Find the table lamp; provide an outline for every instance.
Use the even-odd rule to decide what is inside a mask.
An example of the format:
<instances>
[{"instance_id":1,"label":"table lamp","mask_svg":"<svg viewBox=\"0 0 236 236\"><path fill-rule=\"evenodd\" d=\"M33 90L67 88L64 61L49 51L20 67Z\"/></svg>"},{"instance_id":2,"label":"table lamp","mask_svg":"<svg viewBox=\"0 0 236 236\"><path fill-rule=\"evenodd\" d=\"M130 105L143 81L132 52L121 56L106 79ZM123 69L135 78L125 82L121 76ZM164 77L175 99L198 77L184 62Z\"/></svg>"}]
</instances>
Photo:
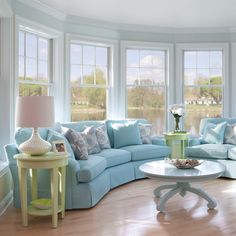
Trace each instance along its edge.
<instances>
[{"instance_id":1,"label":"table lamp","mask_svg":"<svg viewBox=\"0 0 236 236\"><path fill-rule=\"evenodd\" d=\"M33 130L31 138L20 145L19 149L24 153L32 155L42 155L51 150L51 144L40 137L38 130L39 127L51 127L54 123L54 100L52 96L28 96L24 97L18 97L16 107L16 127L28 127L33 128Z\"/></svg>"}]
</instances>

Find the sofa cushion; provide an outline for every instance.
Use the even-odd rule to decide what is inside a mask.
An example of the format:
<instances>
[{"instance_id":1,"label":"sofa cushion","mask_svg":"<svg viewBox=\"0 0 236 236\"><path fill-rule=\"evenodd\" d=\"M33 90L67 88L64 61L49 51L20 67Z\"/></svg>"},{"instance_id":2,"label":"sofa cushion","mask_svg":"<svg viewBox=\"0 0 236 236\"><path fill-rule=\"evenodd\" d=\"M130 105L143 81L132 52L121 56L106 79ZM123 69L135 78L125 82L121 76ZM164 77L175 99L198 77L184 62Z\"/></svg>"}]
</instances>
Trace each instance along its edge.
<instances>
[{"instance_id":1,"label":"sofa cushion","mask_svg":"<svg viewBox=\"0 0 236 236\"><path fill-rule=\"evenodd\" d=\"M149 144L145 144L147 145L136 145L123 147L122 149L127 151L131 152L131 160L133 161L149 159L153 158L164 157L168 156L170 153L170 148L166 146L161 146Z\"/></svg>"},{"instance_id":2,"label":"sofa cushion","mask_svg":"<svg viewBox=\"0 0 236 236\"><path fill-rule=\"evenodd\" d=\"M100 149L110 149L111 147L107 132L107 128L106 128L105 124L102 125L96 128L95 128L98 144L99 142Z\"/></svg>"},{"instance_id":3,"label":"sofa cushion","mask_svg":"<svg viewBox=\"0 0 236 236\"><path fill-rule=\"evenodd\" d=\"M231 148L228 150L228 158L232 160L236 160L236 147L235 146Z\"/></svg>"},{"instance_id":4,"label":"sofa cushion","mask_svg":"<svg viewBox=\"0 0 236 236\"><path fill-rule=\"evenodd\" d=\"M235 146L236 142L236 124L227 124L226 127L224 137L224 143L229 144L234 144Z\"/></svg>"},{"instance_id":5,"label":"sofa cushion","mask_svg":"<svg viewBox=\"0 0 236 236\"><path fill-rule=\"evenodd\" d=\"M152 144L151 135L152 128L152 124L139 124L140 136L143 144Z\"/></svg>"},{"instance_id":6,"label":"sofa cushion","mask_svg":"<svg viewBox=\"0 0 236 236\"><path fill-rule=\"evenodd\" d=\"M131 159L131 153L127 151L120 149L104 149L98 154L96 155L102 156L106 159L107 163L107 167L110 167L125 163L130 161Z\"/></svg>"},{"instance_id":7,"label":"sofa cushion","mask_svg":"<svg viewBox=\"0 0 236 236\"><path fill-rule=\"evenodd\" d=\"M71 147L71 146L68 141L65 137L65 136L53 130L50 130L49 128L47 139L48 142L52 144L55 141L59 141L63 140L65 143L67 151L70 154L69 157L74 158L75 158L74 153Z\"/></svg>"},{"instance_id":8,"label":"sofa cushion","mask_svg":"<svg viewBox=\"0 0 236 236\"><path fill-rule=\"evenodd\" d=\"M64 131L65 131L64 134L66 138L70 144L74 152L75 158L78 160L84 160L88 159L88 151L87 144L84 139L80 133L75 131L75 130L69 128L65 128Z\"/></svg>"},{"instance_id":9,"label":"sofa cushion","mask_svg":"<svg viewBox=\"0 0 236 236\"><path fill-rule=\"evenodd\" d=\"M225 130L227 123L225 122L221 122L223 123L215 124L211 123L207 123L203 134L203 140L202 138L203 143L216 144L221 144L223 143Z\"/></svg>"},{"instance_id":10,"label":"sofa cushion","mask_svg":"<svg viewBox=\"0 0 236 236\"><path fill-rule=\"evenodd\" d=\"M107 163L105 158L101 156L91 155L89 155L87 160L79 160L80 168L77 173L77 178L78 182L88 182L94 179L95 178L105 170L107 166Z\"/></svg>"},{"instance_id":11,"label":"sofa cushion","mask_svg":"<svg viewBox=\"0 0 236 236\"><path fill-rule=\"evenodd\" d=\"M131 122L124 124L116 124L112 125L114 138L114 148L119 148L125 146L134 145L138 145L142 144L142 140L141 139L137 120L136 122Z\"/></svg>"},{"instance_id":12,"label":"sofa cushion","mask_svg":"<svg viewBox=\"0 0 236 236\"><path fill-rule=\"evenodd\" d=\"M131 121L138 121L139 124L146 124L147 122L148 121L144 119L130 120L124 119L126 120L106 120L105 122L107 129L107 131L110 143L112 148L114 147L114 137L113 130L112 128L113 124L125 124Z\"/></svg>"},{"instance_id":13,"label":"sofa cushion","mask_svg":"<svg viewBox=\"0 0 236 236\"><path fill-rule=\"evenodd\" d=\"M73 122L61 123L62 126L65 127L72 129L78 132L82 132L86 127L94 126L95 128L100 126L105 123L102 121L81 121L77 122Z\"/></svg>"},{"instance_id":14,"label":"sofa cushion","mask_svg":"<svg viewBox=\"0 0 236 236\"><path fill-rule=\"evenodd\" d=\"M200 159L204 158L223 159L227 159L228 157L228 150L232 148L233 146L234 145L220 144L201 144L203 145L199 145L190 147L186 147L185 151L185 155L189 157L196 157Z\"/></svg>"},{"instance_id":15,"label":"sofa cushion","mask_svg":"<svg viewBox=\"0 0 236 236\"><path fill-rule=\"evenodd\" d=\"M92 127L86 127L83 132L80 132L80 133L84 139L87 144L88 152L89 156L91 154L95 154L100 152L101 151L97 138L96 134L96 130L95 130L94 126L90 126Z\"/></svg>"}]
</instances>

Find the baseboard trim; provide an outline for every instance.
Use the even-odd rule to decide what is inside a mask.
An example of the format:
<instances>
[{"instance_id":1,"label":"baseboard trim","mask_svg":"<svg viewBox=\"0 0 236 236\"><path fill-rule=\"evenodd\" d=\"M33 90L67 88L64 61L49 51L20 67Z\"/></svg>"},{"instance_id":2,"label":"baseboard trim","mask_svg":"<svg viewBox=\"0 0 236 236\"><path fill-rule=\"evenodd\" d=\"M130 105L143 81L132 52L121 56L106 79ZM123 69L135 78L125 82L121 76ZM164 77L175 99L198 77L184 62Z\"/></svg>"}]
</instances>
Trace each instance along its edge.
<instances>
[{"instance_id":1,"label":"baseboard trim","mask_svg":"<svg viewBox=\"0 0 236 236\"><path fill-rule=\"evenodd\" d=\"M3 199L0 203L0 216L4 214L4 213L12 202L13 200L13 191L11 190Z\"/></svg>"}]
</instances>

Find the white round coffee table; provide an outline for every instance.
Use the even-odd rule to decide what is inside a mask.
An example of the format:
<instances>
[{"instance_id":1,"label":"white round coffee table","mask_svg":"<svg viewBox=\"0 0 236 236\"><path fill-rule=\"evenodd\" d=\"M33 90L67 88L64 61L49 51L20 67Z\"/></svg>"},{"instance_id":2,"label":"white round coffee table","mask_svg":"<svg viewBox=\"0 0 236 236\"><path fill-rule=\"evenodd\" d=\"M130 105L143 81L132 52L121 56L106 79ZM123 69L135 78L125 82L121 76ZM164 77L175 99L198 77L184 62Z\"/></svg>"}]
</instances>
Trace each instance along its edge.
<instances>
[{"instance_id":1,"label":"white round coffee table","mask_svg":"<svg viewBox=\"0 0 236 236\"><path fill-rule=\"evenodd\" d=\"M177 184L170 184L157 187L154 191L154 195L161 198L157 206L157 210L163 213L165 204L170 198L178 193L183 197L184 197L187 191L194 193L202 197L208 202L207 206L211 209L215 208L217 204L216 201L200 188L193 187L189 184L192 182L197 182L204 181L217 178L221 176L225 171L225 167L221 164L216 162L210 161L205 161L200 165L194 168L190 169L179 169L163 160L159 161L155 161L142 164L139 168L147 177L160 180L167 182L174 182ZM167 193L162 196L161 191L167 189L171 189Z\"/></svg>"}]
</instances>

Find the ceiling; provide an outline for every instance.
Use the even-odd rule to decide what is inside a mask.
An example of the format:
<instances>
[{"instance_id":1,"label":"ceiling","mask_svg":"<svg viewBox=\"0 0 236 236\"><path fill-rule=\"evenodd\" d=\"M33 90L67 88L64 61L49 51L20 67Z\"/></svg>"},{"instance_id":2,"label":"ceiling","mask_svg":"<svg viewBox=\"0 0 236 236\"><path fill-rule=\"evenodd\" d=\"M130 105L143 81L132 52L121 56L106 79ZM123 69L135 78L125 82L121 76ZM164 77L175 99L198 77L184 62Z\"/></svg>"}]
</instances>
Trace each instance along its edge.
<instances>
[{"instance_id":1,"label":"ceiling","mask_svg":"<svg viewBox=\"0 0 236 236\"><path fill-rule=\"evenodd\" d=\"M159 27L182 28L221 28L223 27L232 28L236 27L236 0L69 0L37 0L41 3L57 10L69 16L74 16L109 22L109 23L128 24L142 25Z\"/></svg>"}]
</instances>

